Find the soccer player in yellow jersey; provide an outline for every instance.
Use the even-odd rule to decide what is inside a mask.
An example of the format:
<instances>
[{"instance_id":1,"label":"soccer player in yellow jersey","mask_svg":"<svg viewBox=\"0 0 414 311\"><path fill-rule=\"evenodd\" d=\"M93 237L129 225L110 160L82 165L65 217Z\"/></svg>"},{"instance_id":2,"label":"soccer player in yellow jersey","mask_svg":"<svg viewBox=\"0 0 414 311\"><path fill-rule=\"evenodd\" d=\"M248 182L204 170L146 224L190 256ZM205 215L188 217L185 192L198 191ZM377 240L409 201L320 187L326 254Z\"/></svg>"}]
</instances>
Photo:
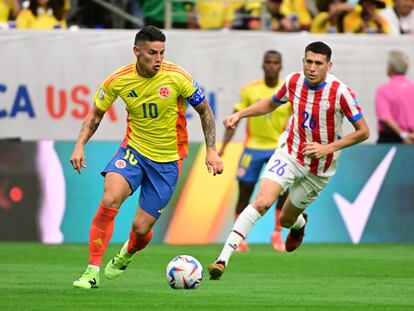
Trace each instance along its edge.
<instances>
[{"instance_id":1,"label":"soccer player in yellow jersey","mask_svg":"<svg viewBox=\"0 0 414 311\"><path fill-rule=\"evenodd\" d=\"M97 288L99 284L99 272L103 256L113 231L115 217L123 201L141 185L139 205L134 218L129 238L118 253L105 267L105 276L111 280L123 273L136 252L145 248L152 238L152 229L175 189L183 159L188 153L188 137L186 127L185 112L187 100L200 116L206 144L206 157L205 161L208 171L214 175L223 173L223 164L216 151L215 143L215 126L213 114L202 90L191 76L179 66L164 60L165 44L165 34L153 26L146 26L137 33L133 49L137 61L117 70L102 83L95 94L93 107L85 119L70 160L75 170L79 172L86 167L85 162L84 146L97 129L104 115L118 96L125 102L128 114L125 138L119 149L102 173L104 177L104 192L100 205L91 223L89 249L89 264L83 275L72 284L77 288Z\"/></svg>"},{"instance_id":2,"label":"soccer player in yellow jersey","mask_svg":"<svg viewBox=\"0 0 414 311\"><path fill-rule=\"evenodd\" d=\"M277 144L280 135L284 130L291 111L290 105L286 105L270 114L248 119L245 140L245 148L240 158L237 176L239 187L239 194L235 212L235 220L248 204L263 167L268 161L272 155ZM264 98L271 97L282 82L279 78L279 73L282 67L282 57L280 53L273 50L269 50L264 55L262 68L264 72L264 79L254 81L245 86L241 91L241 99L235 106L235 112L245 108ZM278 220L281 208L287 195L287 193L278 200L276 207L275 220L275 228L272 234L271 239L273 247L276 251L281 252L285 251L285 246L281 236L281 232L282 228ZM225 132L222 146L219 152L219 156L223 155L227 145L235 133L235 129L227 128ZM246 241L242 241L237 250L242 252L250 250Z\"/></svg>"}]
</instances>

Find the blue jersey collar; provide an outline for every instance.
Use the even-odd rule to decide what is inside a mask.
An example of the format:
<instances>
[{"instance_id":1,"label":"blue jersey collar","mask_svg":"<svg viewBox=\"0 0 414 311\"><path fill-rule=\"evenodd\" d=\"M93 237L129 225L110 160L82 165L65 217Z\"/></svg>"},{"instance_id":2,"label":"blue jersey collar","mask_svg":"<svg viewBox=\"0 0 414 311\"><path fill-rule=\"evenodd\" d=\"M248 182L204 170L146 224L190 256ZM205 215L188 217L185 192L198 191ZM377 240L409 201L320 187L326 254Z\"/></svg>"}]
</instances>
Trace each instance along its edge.
<instances>
[{"instance_id":1,"label":"blue jersey collar","mask_svg":"<svg viewBox=\"0 0 414 311\"><path fill-rule=\"evenodd\" d=\"M315 86L311 86L308 82L307 78L305 76L304 82L308 89L316 91L316 90L320 90L324 88L327 84L327 83L325 80L322 84Z\"/></svg>"}]
</instances>

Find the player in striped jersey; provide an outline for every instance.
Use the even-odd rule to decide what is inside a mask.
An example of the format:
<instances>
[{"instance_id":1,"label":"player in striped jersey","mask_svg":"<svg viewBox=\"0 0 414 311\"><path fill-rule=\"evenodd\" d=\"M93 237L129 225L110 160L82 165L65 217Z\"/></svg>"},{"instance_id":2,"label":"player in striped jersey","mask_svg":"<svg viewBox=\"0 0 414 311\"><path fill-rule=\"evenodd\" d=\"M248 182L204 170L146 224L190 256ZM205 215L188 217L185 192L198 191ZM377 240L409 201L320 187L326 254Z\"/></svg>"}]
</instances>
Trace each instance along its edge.
<instances>
[{"instance_id":1,"label":"player in striped jersey","mask_svg":"<svg viewBox=\"0 0 414 311\"><path fill-rule=\"evenodd\" d=\"M280 220L283 227L290 228L289 234L286 240L286 251L293 251L300 246L303 239L307 216L304 212L305 208L315 200L336 171L336 160L339 155L339 150L364 141L369 137L369 128L363 116L355 93L346 85L328 73L332 65L331 60L331 49L324 42L313 42L306 47L303 62L303 72L292 73L287 77L282 85L272 97L262 100L251 106L232 115L225 119L224 123L227 128L235 127L241 118L262 115L270 112L290 101L293 112L287 129L279 140L279 146L269 161L262 176L261 183L256 197L239 216L217 260L207 268L212 279L219 279L222 275L232 253L247 235L255 224L266 212L282 191L289 188L290 193L282 209ZM354 132L342 137L342 123L344 115L350 121L354 128Z\"/></svg>"},{"instance_id":2,"label":"player in striped jersey","mask_svg":"<svg viewBox=\"0 0 414 311\"><path fill-rule=\"evenodd\" d=\"M179 66L164 60L165 44L165 35L155 26L146 26L137 33L133 50L136 57L136 63L122 67L106 79L99 87L94 98L94 106L85 119L70 160L75 170L79 172L85 167L84 146L97 129L105 113L119 96L124 101L128 114L125 138L117 152L102 173L104 177L104 193L98 209L92 221L89 241L89 264L83 275L72 284L77 288L97 288L99 284L99 272L105 250L113 232L115 218L121 205L127 197L141 187L138 209L134 218L129 238L120 251L105 267L105 276L111 280L123 273L136 252L145 248L152 238L152 229L175 189L183 159L188 153L188 137L185 117L186 99L200 116L206 143L206 163L208 171L214 174L221 174L223 170L222 162L217 154L215 144L215 124L212 112L202 90L191 76Z\"/></svg>"},{"instance_id":3,"label":"player in striped jersey","mask_svg":"<svg viewBox=\"0 0 414 311\"><path fill-rule=\"evenodd\" d=\"M251 118L247 120L246 132L244 144L244 149L239 161L237 176L239 188L239 193L235 213L235 221L248 204L263 167L268 161L274 152L279 137L284 130L291 112L290 104L286 104L273 112L259 117ZM240 100L234 107L234 112L239 111L253 104L259 100L271 96L283 82L279 77L279 73L282 67L282 57L280 53L274 50L269 50L264 54L262 67L264 72L264 79L256 80L243 87L240 93ZM281 234L282 228L279 221L279 215L287 194L287 192L279 199L275 208L275 227L271 237L272 244L275 251L281 252L285 251L285 246ZM227 128L225 132L222 146L219 151L219 156L223 155L227 145L230 141L235 133L235 129L231 128ZM237 251L244 252L248 251L249 247L246 241L242 241L239 245Z\"/></svg>"}]
</instances>

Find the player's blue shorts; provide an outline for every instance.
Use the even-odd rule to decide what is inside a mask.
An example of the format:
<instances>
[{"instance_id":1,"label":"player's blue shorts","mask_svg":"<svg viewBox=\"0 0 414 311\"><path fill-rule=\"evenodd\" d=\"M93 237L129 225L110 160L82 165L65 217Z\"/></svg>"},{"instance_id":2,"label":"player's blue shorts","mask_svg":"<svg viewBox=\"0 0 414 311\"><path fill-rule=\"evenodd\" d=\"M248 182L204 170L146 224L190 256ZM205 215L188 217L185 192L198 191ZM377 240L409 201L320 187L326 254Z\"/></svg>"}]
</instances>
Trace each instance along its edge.
<instances>
[{"instance_id":1,"label":"player's blue shorts","mask_svg":"<svg viewBox=\"0 0 414 311\"><path fill-rule=\"evenodd\" d=\"M162 209L166 206L172 195L176 187L177 181L180 173L182 160L163 163L153 161L145 157L129 146L121 146L106 167L101 173L104 177L107 172L115 172L123 176L128 182L133 193L141 186L139 205L144 211L157 218L161 215Z\"/></svg>"},{"instance_id":2,"label":"player's blue shorts","mask_svg":"<svg viewBox=\"0 0 414 311\"><path fill-rule=\"evenodd\" d=\"M245 148L240 158L239 163L237 174L237 178L240 182L249 183L256 183L258 180L261 171L263 167L268 161L273 154L274 153L274 149L269 150L265 150Z\"/></svg>"}]
</instances>

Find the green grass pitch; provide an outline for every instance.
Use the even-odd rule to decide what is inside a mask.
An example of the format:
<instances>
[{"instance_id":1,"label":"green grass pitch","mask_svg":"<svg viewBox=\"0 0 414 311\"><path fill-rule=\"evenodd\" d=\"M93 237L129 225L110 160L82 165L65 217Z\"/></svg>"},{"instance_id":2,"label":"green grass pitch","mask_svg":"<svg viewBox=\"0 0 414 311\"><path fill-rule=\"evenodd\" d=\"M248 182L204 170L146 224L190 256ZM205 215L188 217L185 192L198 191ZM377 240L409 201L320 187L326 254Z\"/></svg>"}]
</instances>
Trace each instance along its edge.
<instances>
[{"instance_id":1,"label":"green grass pitch","mask_svg":"<svg viewBox=\"0 0 414 311\"><path fill-rule=\"evenodd\" d=\"M124 274L115 280L105 280L102 271L100 289L84 290L72 288L72 282L81 275L86 266L88 253L88 245L66 245L52 246L30 243L0 243L0 310L120 310L290 310L414 310L414 245L322 245L306 244L293 253L280 254L273 252L270 245L252 245L249 253L235 253L221 281L210 281L206 272L207 266L219 253L222 245L190 246L172 246L160 244L152 244L136 256ZM204 280L197 290L172 290L165 280L165 267L171 258L183 254L191 255L199 259L204 268ZM105 264L122 245L110 245L103 260Z\"/></svg>"}]
</instances>

